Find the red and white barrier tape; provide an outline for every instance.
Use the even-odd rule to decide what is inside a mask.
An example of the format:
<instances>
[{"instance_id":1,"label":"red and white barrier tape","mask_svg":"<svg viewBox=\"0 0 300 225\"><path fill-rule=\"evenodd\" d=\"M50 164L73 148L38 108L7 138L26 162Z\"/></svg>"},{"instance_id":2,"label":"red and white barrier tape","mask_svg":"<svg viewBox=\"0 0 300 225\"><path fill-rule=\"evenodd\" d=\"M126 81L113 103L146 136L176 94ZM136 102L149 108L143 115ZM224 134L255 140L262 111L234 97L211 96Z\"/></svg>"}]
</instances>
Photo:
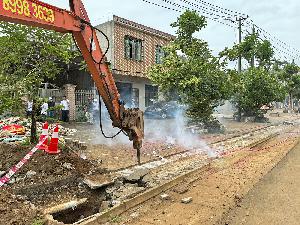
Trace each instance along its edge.
<instances>
[{"instance_id":1,"label":"red and white barrier tape","mask_svg":"<svg viewBox=\"0 0 300 225\"><path fill-rule=\"evenodd\" d=\"M28 161L39 148L44 142L48 137L46 136L22 159L19 163L12 167L6 175L1 178L0 179L0 188L6 183L10 180L13 175L18 172L21 167L28 162Z\"/></svg>"}]
</instances>

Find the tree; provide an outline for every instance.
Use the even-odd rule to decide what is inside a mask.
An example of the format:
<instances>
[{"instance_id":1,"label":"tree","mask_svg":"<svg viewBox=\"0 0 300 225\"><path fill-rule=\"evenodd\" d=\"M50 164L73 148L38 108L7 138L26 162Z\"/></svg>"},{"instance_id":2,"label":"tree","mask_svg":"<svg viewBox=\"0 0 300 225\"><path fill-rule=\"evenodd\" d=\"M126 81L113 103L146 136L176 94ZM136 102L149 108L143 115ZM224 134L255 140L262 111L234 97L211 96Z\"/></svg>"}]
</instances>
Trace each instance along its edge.
<instances>
[{"instance_id":1,"label":"tree","mask_svg":"<svg viewBox=\"0 0 300 225\"><path fill-rule=\"evenodd\" d=\"M176 92L179 96L181 101L188 106L187 115L205 124L207 124L213 120L212 115L215 108L220 105L223 100L229 98L231 93L231 77L225 71L225 69L218 59L212 55L207 42L193 37L196 32L201 30L206 27L206 21L204 17L199 15L194 11L186 11L179 17L175 23L171 24L172 27L177 28L177 38L164 48L165 56L161 64L157 64L150 69L149 76L152 81L159 86L163 92Z\"/></svg>"},{"instance_id":2,"label":"tree","mask_svg":"<svg viewBox=\"0 0 300 225\"><path fill-rule=\"evenodd\" d=\"M253 116L257 118L262 117L262 112L260 109L263 105L267 105L273 101L279 101L283 99L285 95L285 90L279 78L274 74L269 72L261 67L256 68L251 68L247 70L240 74L239 79L237 92L233 97L232 101L236 107L243 116Z\"/></svg>"},{"instance_id":3,"label":"tree","mask_svg":"<svg viewBox=\"0 0 300 225\"><path fill-rule=\"evenodd\" d=\"M300 76L299 71L300 73L299 67L293 62L291 63L286 63L281 70L280 68L279 71L279 75L286 88L287 92L289 96L289 108L292 109L293 107L293 103L292 101L293 97L297 97L300 98Z\"/></svg>"},{"instance_id":4,"label":"tree","mask_svg":"<svg viewBox=\"0 0 300 225\"><path fill-rule=\"evenodd\" d=\"M44 80L53 78L66 68L66 65L77 56L78 52L71 51L72 44L72 37L68 34L62 34L47 30L3 22L0 22L0 28L1 32L0 41L0 79L2 87L0 89L0 112L7 111L19 112L23 107L22 101L26 96L33 100L33 108L31 136L31 142L36 141L36 119L35 110L37 106L37 102L38 90Z\"/></svg>"},{"instance_id":5,"label":"tree","mask_svg":"<svg viewBox=\"0 0 300 225\"><path fill-rule=\"evenodd\" d=\"M234 95L232 101L236 107L237 111L236 113L239 121L242 116L255 116L257 119L262 116L262 112L260 109L263 105L267 105L274 101L279 101L283 99L285 95L284 83L283 83L278 74L279 62L274 59L274 51L270 42L266 40L260 40L258 33L248 34L240 44L236 44L231 48L227 48L222 52L220 54L220 58L225 57L225 60L233 61L238 59L240 56L248 62L249 67L239 74ZM255 58L257 61L255 64Z\"/></svg>"},{"instance_id":6,"label":"tree","mask_svg":"<svg viewBox=\"0 0 300 225\"><path fill-rule=\"evenodd\" d=\"M245 59L248 63L249 67L254 67L255 65L254 60L257 59L258 65L259 67L263 67L266 69L270 69L273 63L272 62L274 59L274 52L273 48L271 44L268 40L261 40L259 37L258 33L254 33L246 36L242 42L238 44L236 44L231 48L225 48L225 50L220 53L220 57L225 57L228 61L233 61L237 60L240 56Z\"/></svg>"}]
</instances>

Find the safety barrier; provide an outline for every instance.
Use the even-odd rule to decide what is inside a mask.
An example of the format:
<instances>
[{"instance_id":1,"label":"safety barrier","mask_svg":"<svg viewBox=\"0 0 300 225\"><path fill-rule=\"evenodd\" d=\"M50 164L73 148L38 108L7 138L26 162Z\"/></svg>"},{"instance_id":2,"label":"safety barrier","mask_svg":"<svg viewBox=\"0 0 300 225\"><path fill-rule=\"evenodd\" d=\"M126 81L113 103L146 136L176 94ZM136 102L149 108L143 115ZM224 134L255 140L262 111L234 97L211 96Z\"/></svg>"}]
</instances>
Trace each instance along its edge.
<instances>
[{"instance_id":1,"label":"safety barrier","mask_svg":"<svg viewBox=\"0 0 300 225\"><path fill-rule=\"evenodd\" d=\"M21 167L28 162L28 161L34 154L43 144L46 139L48 139L48 136L46 136L29 152L28 153L25 157L9 170L9 172L1 178L0 179L0 188L5 184L10 181L11 177L20 170Z\"/></svg>"}]
</instances>

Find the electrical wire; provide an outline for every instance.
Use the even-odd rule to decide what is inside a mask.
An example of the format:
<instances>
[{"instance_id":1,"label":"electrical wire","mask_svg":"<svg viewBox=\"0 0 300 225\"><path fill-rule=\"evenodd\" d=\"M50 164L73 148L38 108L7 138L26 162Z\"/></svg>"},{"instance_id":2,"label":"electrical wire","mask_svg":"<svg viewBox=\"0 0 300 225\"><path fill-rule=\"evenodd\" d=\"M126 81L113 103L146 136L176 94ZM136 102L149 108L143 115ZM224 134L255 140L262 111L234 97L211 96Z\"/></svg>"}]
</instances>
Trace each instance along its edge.
<instances>
[{"instance_id":1,"label":"electrical wire","mask_svg":"<svg viewBox=\"0 0 300 225\"><path fill-rule=\"evenodd\" d=\"M223 17L219 15L213 14L215 13L207 12L207 11L202 9L201 12L198 8L198 10L195 10L201 13L202 15L203 13L203 12L208 15L204 15L205 17L214 21L220 23L224 25L231 26L229 27L235 28L232 25L219 21L219 19L228 20L230 20L231 19L227 17ZM170 4L183 10L180 11L187 9L192 10L194 10L190 8L190 7L178 4L171 1L166 0L162 0L162 1L168 3L166 4ZM210 17L212 16L217 16L215 17Z\"/></svg>"},{"instance_id":2,"label":"electrical wire","mask_svg":"<svg viewBox=\"0 0 300 225\"><path fill-rule=\"evenodd\" d=\"M182 13L184 9L191 9L188 7L180 5L176 7L180 8L181 9L176 9L163 5L156 3L146 0L140 0L149 4L150 4L163 8L174 11L181 13ZM220 18L213 18L208 16L204 16L207 18L224 25L228 26L232 28L236 28L235 27L227 23L219 21ZM179 5L175 3L174 3L170 3L174 6ZM200 12L199 10L196 11Z\"/></svg>"},{"instance_id":3,"label":"electrical wire","mask_svg":"<svg viewBox=\"0 0 300 225\"><path fill-rule=\"evenodd\" d=\"M223 15L218 14L215 13L221 13L231 16L231 17L236 16L243 16L245 20L249 18L249 16L245 14L240 13L211 4L201 0L194 0L194 2L199 2L197 3L203 4L208 7L204 7L186 0L178 0L196 8L197 8L201 10L202 11L196 10L200 12L204 11L207 14L217 16L224 19L224 20L228 20L235 24L236 24L237 20L235 22L233 19L227 18ZM250 19L250 23L248 20L245 24L242 24L250 29L254 27L262 33L265 33L270 38L264 37L268 40L271 40L276 51L280 51L292 58L296 58L299 59L299 57L300 51L282 41L260 27L258 26ZM184 8L182 7L189 8L166 0L161 0L163 1L170 4L174 5L180 8ZM216 12L214 13L208 13L207 10L212 10L210 11ZM209 18L216 21L219 18ZM234 13L235 14L226 13L228 12ZM223 23L219 21L218 21L216 22ZM211 8L206 8L209 7ZM229 24L224 24L227 25Z\"/></svg>"},{"instance_id":4,"label":"electrical wire","mask_svg":"<svg viewBox=\"0 0 300 225\"><path fill-rule=\"evenodd\" d=\"M195 2L206 5L206 6L210 6L211 7L220 9L222 11L227 11L234 14L236 16L248 17L248 15L246 15L246 14L235 11L228 9L215 5L211 3L206 2L202 0L192 0Z\"/></svg>"}]
</instances>

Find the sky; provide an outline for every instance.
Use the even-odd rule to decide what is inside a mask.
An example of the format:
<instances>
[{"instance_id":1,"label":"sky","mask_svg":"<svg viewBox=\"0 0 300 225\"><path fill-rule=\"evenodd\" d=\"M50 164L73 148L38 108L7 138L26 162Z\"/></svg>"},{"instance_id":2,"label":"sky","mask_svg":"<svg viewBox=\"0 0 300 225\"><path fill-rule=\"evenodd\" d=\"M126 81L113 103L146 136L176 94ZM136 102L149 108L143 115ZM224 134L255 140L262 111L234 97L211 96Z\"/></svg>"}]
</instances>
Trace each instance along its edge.
<instances>
[{"instance_id":1,"label":"sky","mask_svg":"<svg viewBox=\"0 0 300 225\"><path fill-rule=\"evenodd\" d=\"M300 1L298 0L239 0L207 0L205 1L218 6L249 15L256 25L262 28L299 51L300 51L300 31L298 26L300 19ZM91 21L94 26L112 19L112 15L116 15L139 23L175 35L175 30L169 26L181 13L158 7L147 3L140 0L83 0ZM225 26L214 21L208 19L208 26L196 34L196 36L203 39L208 42L211 50L216 54L221 51L227 46L231 46L237 41L238 35L237 29ZM69 9L68 0L41 0L61 8ZM148 0L151 1L166 5L162 0ZM195 4L200 4L201 0L188 0ZM183 0L170 0L177 3ZM300 59L295 61L300 64Z\"/></svg>"}]
</instances>

